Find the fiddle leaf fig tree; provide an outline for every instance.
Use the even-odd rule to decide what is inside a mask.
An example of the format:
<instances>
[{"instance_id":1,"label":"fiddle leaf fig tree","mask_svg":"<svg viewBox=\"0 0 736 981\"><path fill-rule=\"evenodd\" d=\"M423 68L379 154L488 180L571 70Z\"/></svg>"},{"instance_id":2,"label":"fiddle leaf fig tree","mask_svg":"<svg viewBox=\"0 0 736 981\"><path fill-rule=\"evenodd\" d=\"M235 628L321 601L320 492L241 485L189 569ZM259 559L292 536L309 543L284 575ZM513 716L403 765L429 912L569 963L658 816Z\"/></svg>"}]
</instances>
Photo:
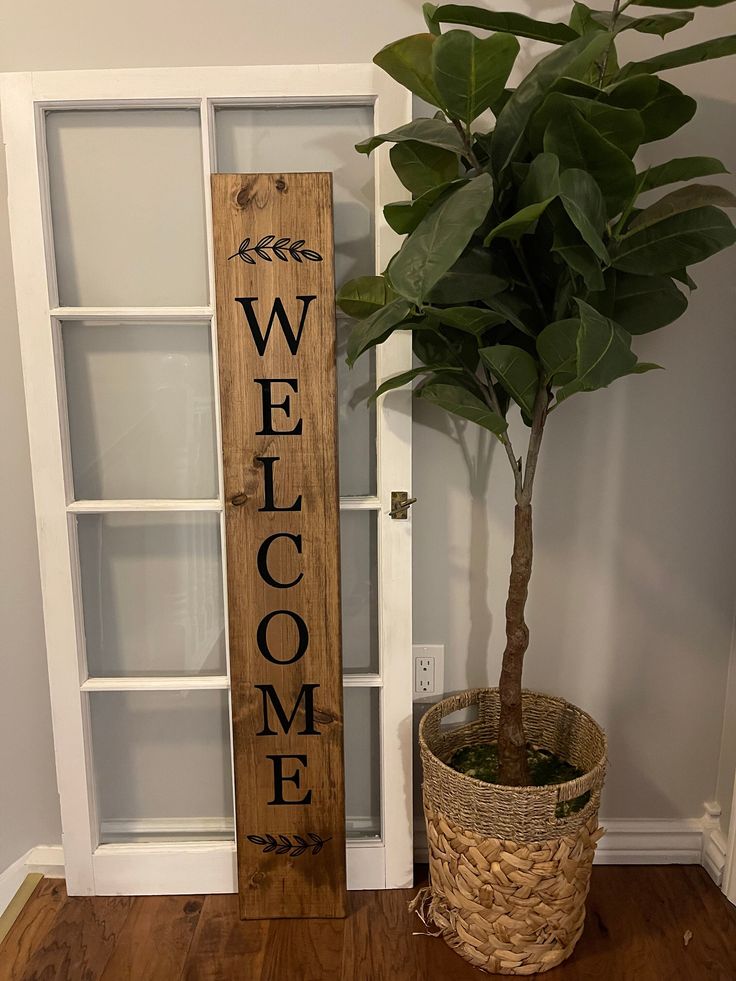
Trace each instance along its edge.
<instances>
[{"instance_id":1,"label":"fiddle leaf fig tree","mask_svg":"<svg viewBox=\"0 0 736 981\"><path fill-rule=\"evenodd\" d=\"M729 0L617 0L609 12L575 2L567 25L462 5L423 6L428 31L390 43L373 60L392 77L439 111L356 145L363 154L390 143L390 162L412 199L386 205L385 221L406 239L382 275L351 280L337 294L342 310L357 320L348 343L349 364L397 330L411 331L417 367L382 383L373 398L419 378L414 395L490 431L504 447L515 488L514 540L506 614L506 640L500 679L500 781L510 786L528 784L527 751L522 715L522 663L530 639L524 613L532 566L532 493L542 439L549 416L568 398L600 389L625 376L645 373L658 366L639 361L631 343L637 336L667 326L684 313L693 284L688 269L735 242L736 232L723 208L736 205L733 194L711 183L682 183L726 172L719 160L704 156L680 157L646 169L636 164L638 148L674 134L695 115L696 103L659 72L736 53L736 36L719 38L620 66L616 40L627 30L662 37L689 24L697 6L718 6ZM507 83L520 47L519 38L546 42L553 47L513 89ZM529 432L523 454L511 443L507 418L517 409ZM640 195L662 187L660 198L643 204Z\"/></svg>"}]
</instances>

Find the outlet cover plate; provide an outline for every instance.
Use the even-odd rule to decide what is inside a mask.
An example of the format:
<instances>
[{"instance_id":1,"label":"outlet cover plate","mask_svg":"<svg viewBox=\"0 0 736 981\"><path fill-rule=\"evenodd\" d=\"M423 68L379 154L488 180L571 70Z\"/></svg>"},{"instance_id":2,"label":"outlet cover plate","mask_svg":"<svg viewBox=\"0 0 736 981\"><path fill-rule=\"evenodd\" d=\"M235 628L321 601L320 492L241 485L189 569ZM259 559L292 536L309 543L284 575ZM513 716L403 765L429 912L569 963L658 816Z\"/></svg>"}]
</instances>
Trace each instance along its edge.
<instances>
[{"instance_id":1,"label":"outlet cover plate","mask_svg":"<svg viewBox=\"0 0 736 981\"><path fill-rule=\"evenodd\" d=\"M433 702L444 696L444 645L413 645L413 700L417 702Z\"/></svg>"}]
</instances>

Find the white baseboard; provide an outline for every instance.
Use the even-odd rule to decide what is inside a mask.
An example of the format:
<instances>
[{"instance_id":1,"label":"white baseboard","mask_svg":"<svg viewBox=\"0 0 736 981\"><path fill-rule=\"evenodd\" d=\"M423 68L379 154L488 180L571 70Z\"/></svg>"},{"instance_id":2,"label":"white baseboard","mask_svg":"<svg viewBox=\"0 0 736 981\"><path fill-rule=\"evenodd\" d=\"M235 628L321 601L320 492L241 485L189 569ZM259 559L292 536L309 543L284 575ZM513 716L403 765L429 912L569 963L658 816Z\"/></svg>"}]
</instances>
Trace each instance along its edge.
<instances>
[{"instance_id":1,"label":"white baseboard","mask_svg":"<svg viewBox=\"0 0 736 981\"><path fill-rule=\"evenodd\" d=\"M27 873L26 862L26 855L23 855L4 870L0 875L0 914L2 914L12 899L25 878Z\"/></svg>"},{"instance_id":2,"label":"white baseboard","mask_svg":"<svg viewBox=\"0 0 736 981\"><path fill-rule=\"evenodd\" d=\"M4 912L28 873L39 872L45 875L55 877L64 877L64 868L63 849L61 845L51 846L40 845L32 848L0 873L0 914Z\"/></svg>"},{"instance_id":3,"label":"white baseboard","mask_svg":"<svg viewBox=\"0 0 736 981\"><path fill-rule=\"evenodd\" d=\"M607 830L597 847L595 863L600 865L671 864L701 864L719 887L722 883L727 853L727 840L720 827L720 809L716 803L707 802L703 817L686 819L601 819L600 823ZM0 874L0 914L5 909L28 873L40 872L49 877L64 877L63 847L59 845L38 845L20 857ZM414 855L417 862L427 862L426 830L423 821L416 821L414 829ZM360 842L352 842L348 858L374 860L377 842L367 841L364 848L359 848ZM108 830L120 832L134 830L120 825ZM109 846L106 850L115 853L119 846ZM381 888L379 883L360 888ZM169 844L166 849L174 854L176 850Z\"/></svg>"},{"instance_id":4,"label":"white baseboard","mask_svg":"<svg viewBox=\"0 0 736 981\"><path fill-rule=\"evenodd\" d=\"M703 823L702 865L717 885L722 886L728 850L727 837L722 831L720 821L721 809L717 802L706 802Z\"/></svg>"},{"instance_id":5,"label":"white baseboard","mask_svg":"<svg viewBox=\"0 0 736 981\"><path fill-rule=\"evenodd\" d=\"M600 823L607 831L598 844L594 864L605 865L666 864L702 864L720 886L726 853L725 840L718 823L719 811L715 805L708 804L703 818L679 819L607 819L601 816ZM415 861L427 863L428 857L425 825L423 821L414 823Z\"/></svg>"}]
</instances>

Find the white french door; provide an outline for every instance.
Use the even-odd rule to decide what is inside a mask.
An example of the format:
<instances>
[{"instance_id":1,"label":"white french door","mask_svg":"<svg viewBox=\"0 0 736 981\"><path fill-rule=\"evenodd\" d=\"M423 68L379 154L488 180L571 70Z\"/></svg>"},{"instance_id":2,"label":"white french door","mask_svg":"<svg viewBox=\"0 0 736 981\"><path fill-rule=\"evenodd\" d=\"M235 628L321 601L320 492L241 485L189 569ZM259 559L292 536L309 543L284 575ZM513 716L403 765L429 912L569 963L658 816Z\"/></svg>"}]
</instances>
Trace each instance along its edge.
<instances>
[{"instance_id":1,"label":"white french door","mask_svg":"<svg viewBox=\"0 0 736 981\"><path fill-rule=\"evenodd\" d=\"M23 73L3 75L0 93L8 172L12 244L31 449L67 886L71 895L228 892L236 890L222 482L209 178L210 172L334 171L337 281L382 269L398 243L382 219L382 204L405 195L381 151L369 159L353 152L354 142L410 120L410 97L372 65ZM411 491L411 394L393 391L369 412L363 399L382 379L411 366L410 339L401 333L349 373L343 358L348 323L338 319L338 350L348 873L350 888L400 887L411 883L411 522L390 517L391 491Z\"/></svg>"}]
</instances>

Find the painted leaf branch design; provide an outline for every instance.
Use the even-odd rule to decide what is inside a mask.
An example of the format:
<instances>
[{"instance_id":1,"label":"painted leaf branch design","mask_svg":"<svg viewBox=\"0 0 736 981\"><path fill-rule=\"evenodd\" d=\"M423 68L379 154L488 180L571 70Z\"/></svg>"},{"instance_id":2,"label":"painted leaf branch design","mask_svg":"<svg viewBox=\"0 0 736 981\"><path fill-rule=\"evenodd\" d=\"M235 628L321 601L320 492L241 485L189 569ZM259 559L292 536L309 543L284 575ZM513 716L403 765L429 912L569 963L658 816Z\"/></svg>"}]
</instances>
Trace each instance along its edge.
<instances>
[{"instance_id":1,"label":"painted leaf branch design","mask_svg":"<svg viewBox=\"0 0 736 981\"><path fill-rule=\"evenodd\" d=\"M292 240L288 237L276 238L272 233L253 243L248 236L240 244L237 251L233 255L229 256L228 260L238 257L247 264L256 264L256 257L269 262L273 261L270 253L280 260L286 262L290 259L300 263L306 260L316 262L322 261L322 255L314 250L305 247L305 240Z\"/></svg>"},{"instance_id":2,"label":"painted leaf branch design","mask_svg":"<svg viewBox=\"0 0 736 981\"><path fill-rule=\"evenodd\" d=\"M312 855L317 855L331 838L324 839L314 833L308 832L306 838L296 834L290 836L282 834L276 835L268 834L264 836L254 835L247 835L247 839L252 843L262 847L263 854L274 853L278 855L284 855L288 854L292 857L298 857L310 850Z\"/></svg>"}]
</instances>

